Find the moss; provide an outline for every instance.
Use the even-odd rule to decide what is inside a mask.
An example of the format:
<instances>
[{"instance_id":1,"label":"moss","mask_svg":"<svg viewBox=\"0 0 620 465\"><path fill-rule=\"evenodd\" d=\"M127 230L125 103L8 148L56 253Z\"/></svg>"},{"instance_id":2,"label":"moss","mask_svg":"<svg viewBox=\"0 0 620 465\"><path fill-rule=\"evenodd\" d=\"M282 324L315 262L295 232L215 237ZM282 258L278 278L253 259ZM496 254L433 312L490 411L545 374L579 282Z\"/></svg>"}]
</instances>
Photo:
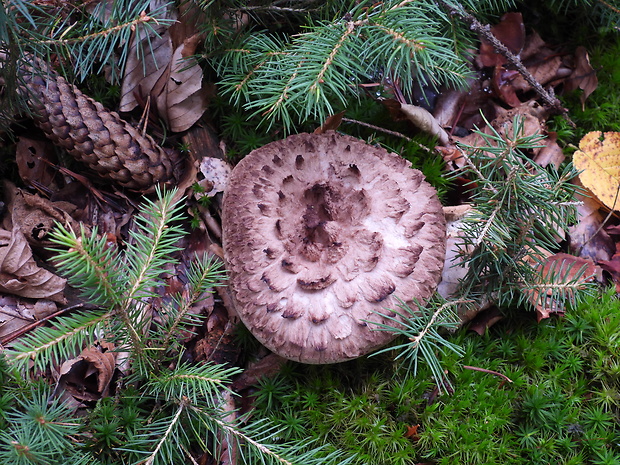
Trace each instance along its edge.
<instances>
[{"instance_id":1,"label":"moss","mask_svg":"<svg viewBox=\"0 0 620 465\"><path fill-rule=\"evenodd\" d=\"M619 463L620 459L618 440L620 433L620 377L616 369L620 346L617 330L620 324L620 302L609 292L572 310L563 318L545 320L538 325L532 314L510 313L482 337L462 329L451 338L465 350L464 358L449 357L444 362L455 390L452 395L437 395L427 368L421 366L417 377L406 376L397 369L388 354L330 366L318 367L293 364L274 380L262 382L256 396L257 418L267 415L282 427L283 439L313 438L322 443L329 442L356 455L356 464L409 464L418 462L484 464L492 463L531 464ZM469 366L495 371L509 377L512 383L491 373L467 368ZM415 424L418 432L407 438Z\"/></svg>"}]
</instances>

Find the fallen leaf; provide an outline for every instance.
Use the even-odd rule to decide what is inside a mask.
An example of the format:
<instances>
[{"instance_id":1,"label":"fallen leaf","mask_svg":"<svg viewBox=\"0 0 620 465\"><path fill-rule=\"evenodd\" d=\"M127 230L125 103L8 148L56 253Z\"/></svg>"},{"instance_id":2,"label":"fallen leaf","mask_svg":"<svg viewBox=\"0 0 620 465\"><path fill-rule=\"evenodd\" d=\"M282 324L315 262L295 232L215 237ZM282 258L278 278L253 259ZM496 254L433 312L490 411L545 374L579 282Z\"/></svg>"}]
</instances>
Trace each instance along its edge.
<instances>
[{"instance_id":1,"label":"fallen leaf","mask_svg":"<svg viewBox=\"0 0 620 465\"><path fill-rule=\"evenodd\" d=\"M276 375L288 361L288 360L274 353L270 353L258 361L251 363L249 367L245 369L243 373L233 381L231 388L235 393L257 384L261 378L272 377Z\"/></svg>"},{"instance_id":2,"label":"fallen leaf","mask_svg":"<svg viewBox=\"0 0 620 465\"><path fill-rule=\"evenodd\" d=\"M340 112L335 114L328 117L319 128L315 129L314 134L322 134L329 130L336 130L340 125L342 121L345 111Z\"/></svg>"},{"instance_id":3,"label":"fallen leaf","mask_svg":"<svg viewBox=\"0 0 620 465\"><path fill-rule=\"evenodd\" d=\"M404 119L408 120L418 128L429 135L437 137L440 144L444 146L450 144L450 138L448 134L439 124L433 115L427 110L419 106L401 103L393 99L387 99L383 101L396 121Z\"/></svg>"},{"instance_id":4,"label":"fallen leaf","mask_svg":"<svg viewBox=\"0 0 620 465\"><path fill-rule=\"evenodd\" d=\"M178 46L174 50L166 71L160 77L153 87L150 95L154 98L158 113L166 122L171 131L180 132L189 129L202 115L207 108L209 89L203 85L203 72L196 59L192 57L198 45L202 40L202 34L196 34L187 38Z\"/></svg>"},{"instance_id":5,"label":"fallen leaf","mask_svg":"<svg viewBox=\"0 0 620 465\"><path fill-rule=\"evenodd\" d=\"M483 311L479 312L471 322L468 329L477 333L478 335L483 336L489 328L504 318L503 313L495 306L491 306L493 307L488 308Z\"/></svg>"},{"instance_id":6,"label":"fallen leaf","mask_svg":"<svg viewBox=\"0 0 620 465\"><path fill-rule=\"evenodd\" d=\"M576 168L581 171L579 178L584 185L604 204L612 210L617 210L620 206L619 200L620 184L620 132L606 132L594 131L586 134L581 140L579 146L580 150L576 151L573 156L573 162Z\"/></svg>"},{"instance_id":7,"label":"fallen leaf","mask_svg":"<svg viewBox=\"0 0 620 465\"><path fill-rule=\"evenodd\" d=\"M110 385L115 371L116 353L112 350L113 346L108 343L102 343L85 349L75 358L64 362L59 369L58 387L71 395L79 401L95 401L110 394Z\"/></svg>"},{"instance_id":8,"label":"fallen leaf","mask_svg":"<svg viewBox=\"0 0 620 465\"><path fill-rule=\"evenodd\" d=\"M44 299L31 300L12 295L4 295L0 294L0 341L4 341L7 336L13 335L27 326L59 310L56 303L50 300Z\"/></svg>"},{"instance_id":9,"label":"fallen leaf","mask_svg":"<svg viewBox=\"0 0 620 465\"><path fill-rule=\"evenodd\" d=\"M589 258L597 262L606 260L610 260L615 251L615 247L614 240L610 237L609 232L602 227L604 216L599 212L600 203L595 199L577 194L576 199L581 201L577 206L577 224L569 228L569 244L571 252L583 258Z\"/></svg>"},{"instance_id":10,"label":"fallen leaf","mask_svg":"<svg viewBox=\"0 0 620 465\"><path fill-rule=\"evenodd\" d=\"M602 260L598 262L599 266L605 271L609 273L611 276L612 281L615 285L616 293L620 293L620 253L617 253L612 256L610 260Z\"/></svg>"},{"instance_id":11,"label":"fallen leaf","mask_svg":"<svg viewBox=\"0 0 620 465\"><path fill-rule=\"evenodd\" d=\"M223 159L211 157L204 157L200 163L200 173L205 177L197 183L202 186L205 190L203 193L196 193L196 198L199 199L204 196L212 197L219 192L223 192L227 185L230 174L232 170L231 166L225 161Z\"/></svg>"},{"instance_id":12,"label":"fallen leaf","mask_svg":"<svg viewBox=\"0 0 620 465\"><path fill-rule=\"evenodd\" d=\"M56 222L69 224L78 230L79 226L70 215L77 207L71 203L64 201L53 202L38 195L31 194L21 189L17 188L10 182L4 180L3 185L7 209L10 214L3 218L1 225L4 229L8 230L18 227L31 246L38 248L50 247L49 235L54 228Z\"/></svg>"},{"instance_id":13,"label":"fallen leaf","mask_svg":"<svg viewBox=\"0 0 620 465\"><path fill-rule=\"evenodd\" d=\"M231 323L226 310L221 306L216 306L209 314L206 324L206 334L196 342L193 353L195 361L210 361L216 363L235 363L239 355L240 348L238 344L235 344L234 325Z\"/></svg>"},{"instance_id":14,"label":"fallen leaf","mask_svg":"<svg viewBox=\"0 0 620 465\"><path fill-rule=\"evenodd\" d=\"M527 293L529 302L535 307L538 321L550 317L551 314L563 314L565 309L563 303L554 298L554 289L570 284L577 284L577 288L582 288L585 283L595 280L596 269L593 261L564 253L557 253L557 254L547 257L544 262L540 263L537 268L540 273L541 282L539 287ZM569 297L572 291L570 287L565 287Z\"/></svg>"},{"instance_id":15,"label":"fallen leaf","mask_svg":"<svg viewBox=\"0 0 620 465\"><path fill-rule=\"evenodd\" d=\"M581 97L582 108L584 107L585 101L596 89L598 85L598 81L595 70L592 67L590 63L589 56L585 47L581 46L575 50L575 67L572 73L567 79L564 86L565 91L569 92L578 88L583 90Z\"/></svg>"},{"instance_id":16,"label":"fallen leaf","mask_svg":"<svg viewBox=\"0 0 620 465\"><path fill-rule=\"evenodd\" d=\"M407 438L413 440L411 441L416 441L419 439L418 430L420 426L421 425L417 424L415 425L407 426L407 430L404 435Z\"/></svg>"},{"instance_id":17,"label":"fallen leaf","mask_svg":"<svg viewBox=\"0 0 620 465\"><path fill-rule=\"evenodd\" d=\"M167 27L160 25L149 25L149 27L138 25L131 39L130 48L125 67L125 72L121 88L121 98L118 111L129 112L139 105L138 99L145 101L155 84L166 70L172 54L172 42ZM170 10L168 14L169 19L177 19ZM157 9L164 4L150 6Z\"/></svg>"},{"instance_id":18,"label":"fallen leaf","mask_svg":"<svg viewBox=\"0 0 620 465\"><path fill-rule=\"evenodd\" d=\"M207 106L208 97L212 91L208 86L203 86L203 70L193 56L198 45L202 43L203 36L199 33L190 34L190 28L185 26L183 17L169 29L158 28L148 33L140 28L133 37L134 43L127 63L121 91L120 111L130 111L140 103L146 106L150 101L157 111L157 116L164 120L172 132L179 132L187 130L201 117ZM167 18L176 19L176 13L170 10Z\"/></svg>"},{"instance_id":19,"label":"fallen leaf","mask_svg":"<svg viewBox=\"0 0 620 465\"><path fill-rule=\"evenodd\" d=\"M20 178L28 185L38 188L49 188L54 191L58 189L54 182L58 172L45 160L55 163L56 159L53 145L48 141L37 140L22 136L19 138L16 149L16 161Z\"/></svg>"},{"instance_id":20,"label":"fallen leaf","mask_svg":"<svg viewBox=\"0 0 620 465\"><path fill-rule=\"evenodd\" d=\"M492 34L514 54L519 55L525 44L525 28L521 13L506 13L501 17L500 22L491 28ZM507 60L504 56L496 52L492 44L484 39L481 42L479 54L476 60L480 67L492 67L505 64Z\"/></svg>"},{"instance_id":21,"label":"fallen leaf","mask_svg":"<svg viewBox=\"0 0 620 465\"><path fill-rule=\"evenodd\" d=\"M38 266L34 259L29 245L18 226L14 226L12 231L0 230L0 291L24 297L38 299L42 298L61 303L66 302L63 293L66 280Z\"/></svg>"},{"instance_id":22,"label":"fallen leaf","mask_svg":"<svg viewBox=\"0 0 620 465\"><path fill-rule=\"evenodd\" d=\"M565 156L561 148L557 143L557 133L553 132L549 132L546 138L541 142L545 145L534 158L534 161L541 166L544 167L551 165L555 167L558 171L563 162L565 161Z\"/></svg>"}]
</instances>

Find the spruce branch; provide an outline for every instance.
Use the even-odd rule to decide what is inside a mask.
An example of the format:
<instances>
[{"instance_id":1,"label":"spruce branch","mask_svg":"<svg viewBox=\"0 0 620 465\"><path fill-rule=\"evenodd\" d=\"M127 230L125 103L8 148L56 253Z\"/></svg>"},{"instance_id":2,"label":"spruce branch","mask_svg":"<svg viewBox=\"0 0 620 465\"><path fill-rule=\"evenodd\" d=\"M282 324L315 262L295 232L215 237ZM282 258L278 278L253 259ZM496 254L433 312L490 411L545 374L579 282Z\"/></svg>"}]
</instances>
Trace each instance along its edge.
<instances>
[{"instance_id":1,"label":"spruce branch","mask_svg":"<svg viewBox=\"0 0 620 465\"><path fill-rule=\"evenodd\" d=\"M168 402L172 401L179 402L186 398L194 404L206 403L211 408L217 408L220 403L220 391L226 389L233 376L241 373L242 369L211 363L193 366L186 364L180 364L174 370L156 375L146 384L145 388L156 400L161 396L164 401Z\"/></svg>"},{"instance_id":2,"label":"spruce branch","mask_svg":"<svg viewBox=\"0 0 620 465\"><path fill-rule=\"evenodd\" d=\"M206 298L206 293L212 293L214 288L223 285L223 282L226 278L226 272L222 267L222 263L212 258L205 255L202 260L196 259L190 263L190 267L187 276L189 287L188 291L180 295L173 298L173 305L168 310L168 318L165 319L161 329L165 335L161 347L167 347L171 345L171 339L182 330L199 323L200 319L190 313L193 305Z\"/></svg>"},{"instance_id":3,"label":"spruce branch","mask_svg":"<svg viewBox=\"0 0 620 465\"><path fill-rule=\"evenodd\" d=\"M118 258L116 250L107 244L107 237L98 235L96 226L91 233L87 233L82 224L79 237L74 230L57 223L57 227L49 240L58 247L49 248L55 254L55 261L59 271L67 277L71 285L79 287L84 297L94 304L102 307L113 308L118 304L119 289L123 288L124 277L114 265Z\"/></svg>"},{"instance_id":4,"label":"spruce branch","mask_svg":"<svg viewBox=\"0 0 620 465\"><path fill-rule=\"evenodd\" d=\"M406 362L406 370L416 376L419 362L423 360L429 367L440 389L449 381L444 380L444 372L439 358L440 354L445 355L449 350L460 356L464 353L459 346L447 340L440 334L440 330L447 330L456 329L459 322L454 310L460 305L469 304L470 300L459 300L447 301L436 295L426 306L416 303L415 310L401 300L400 306L401 312L393 310L394 316L378 313L382 317L392 323L384 324L372 322L377 326L376 330L389 331L406 338L405 342L381 350L372 354L375 355L393 350L399 351L394 360L402 359Z\"/></svg>"},{"instance_id":5,"label":"spruce branch","mask_svg":"<svg viewBox=\"0 0 620 465\"><path fill-rule=\"evenodd\" d=\"M285 130L290 131L293 125L308 119L324 120L337 106L346 106L349 99L359 97L358 85L381 73L400 79L405 90L411 90L414 79L426 84L437 86L441 83L456 85L462 84L469 73L464 61L455 51L453 37L463 38L464 34L456 34L449 40L441 35L450 21L432 2L424 1L422 5L415 2L400 3L392 1L371 6L357 5L342 18L310 26L309 31L296 36L288 43L263 35L259 38L252 36L240 45L229 48L220 58L214 58L224 91L236 103L262 117L270 127L277 121L284 125Z\"/></svg>"},{"instance_id":6,"label":"spruce branch","mask_svg":"<svg viewBox=\"0 0 620 465\"><path fill-rule=\"evenodd\" d=\"M552 168L544 168L538 165L522 151L540 146L541 135L523 136L523 119L516 117L512 124L512 130L503 135L492 129L490 134L478 133L483 141L478 147L464 146L467 162L463 171L477 187L472 197L474 209L464 218L461 239L458 244L460 259L469 268L461 287L462 295L467 296L471 293L485 295L490 289L497 293L494 297L505 303L510 300L521 287L536 281L536 272L529 262L539 260L543 251L552 254L557 248L556 231L566 231L576 218L576 206L573 195L580 189L569 182L578 173L570 163L559 172Z\"/></svg>"},{"instance_id":7,"label":"spruce branch","mask_svg":"<svg viewBox=\"0 0 620 465\"><path fill-rule=\"evenodd\" d=\"M177 410L172 418L167 423L167 427L164 432L160 435L152 452L147 458L137 463L140 463L138 464L151 465L156 462L156 461L161 453L165 457L156 463L172 463L174 455L166 450L170 444L174 442L172 436L175 430L179 428L179 423L181 418L181 414L185 411L189 403L189 399L181 399L181 402L179 402Z\"/></svg>"},{"instance_id":8,"label":"spruce branch","mask_svg":"<svg viewBox=\"0 0 620 465\"><path fill-rule=\"evenodd\" d=\"M229 441L235 443L241 463L251 465L258 463L265 465L345 465L351 463L354 457L347 457L342 452L331 450L325 446L315 446L312 440L282 443L278 440L281 429L265 420L260 420L242 428L216 417L206 417L204 410L192 406L195 412L207 420L212 425L211 429L218 429L224 432Z\"/></svg>"},{"instance_id":9,"label":"spruce branch","mask_svg":"<svg viewBox=\"0 0 620 465\"><path fill-rule=\"evenodd\" d=\"M82 315L60 317L52 321L51 327L41 327L23 336L12 344L12 348L6 350L6 357L19 369L24 369L32 361L35 371L44 371L51 363L60 363L75 356L85 347L93 344L104 328L106 323L112 315L110 312L87 312Z\"/></svg>"}]
</instances>

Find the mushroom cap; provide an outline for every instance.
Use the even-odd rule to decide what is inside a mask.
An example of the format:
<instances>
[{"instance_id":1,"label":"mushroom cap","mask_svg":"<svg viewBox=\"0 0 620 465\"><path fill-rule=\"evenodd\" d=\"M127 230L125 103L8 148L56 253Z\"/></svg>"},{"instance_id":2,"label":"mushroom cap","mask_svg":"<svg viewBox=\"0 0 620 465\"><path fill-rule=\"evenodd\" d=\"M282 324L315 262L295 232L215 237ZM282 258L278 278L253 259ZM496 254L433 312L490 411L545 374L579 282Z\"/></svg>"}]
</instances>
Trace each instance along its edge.
<instances>
[{"instance_id":1,"label":"mushroom cap","mask_svg":"<svg viewBox=\"0 0 620 465\"><path fill-rule=\"evenodd\" d=\"M299 134L271 143L251 152L233 170L223 201L223 247L229 273L229 284L240 318L259 341L272 351L288 359L313 364L341 362L361 356L390 342L395 336L391 331L377 331L376 323L389 323L379 313L399 318L392 310L398 307L399 300L425 302L433 293L440 279L445 255L445 219L435 189L425 181L422 173L401 157L352 137L330 131L323 134Z\"/></svg>"}]
</instances>

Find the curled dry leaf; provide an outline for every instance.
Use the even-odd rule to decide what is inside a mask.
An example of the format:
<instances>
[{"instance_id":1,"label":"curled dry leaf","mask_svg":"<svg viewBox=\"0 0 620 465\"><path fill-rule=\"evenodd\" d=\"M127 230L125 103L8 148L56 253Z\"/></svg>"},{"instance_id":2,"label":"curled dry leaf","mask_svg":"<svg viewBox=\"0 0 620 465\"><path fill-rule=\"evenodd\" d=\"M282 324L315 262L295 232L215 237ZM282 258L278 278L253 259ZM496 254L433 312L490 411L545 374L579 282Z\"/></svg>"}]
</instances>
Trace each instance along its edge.
<instances>
[{"instance_id":1,"label":"curled dry leaf","mask_svg":"<svg viewBox=\"0 0 620 465\"><path fill-rule=\"evenodd\" d=\"M576 199L582 201L577 207L578 220L577 224L569 228L570 249L572 253L584 258L589 258L597 262L609 260L615 251L615 243L606 230L602 226L604 218L599 209L600 203L595 199L577 194Z\"/></svg>"},{"instance_id":2,"label":"curled dry leaf","mask_svg":"<svg viewBox=\"0 0 620 465\"><path fill-rule=\"evenodd\" d=\"M582 108L585 103L585 101L596 89L598 85L598 81L595 70L592 67L590 63L589 56L585 47L581 46L575 50L575 66L573 72L568 78L565 84L565 91L571 91L579 88L583 90L583 94L581 96Z\"/></svg>"},{"instance_id":3,"label":"curled dry leaf","mask_svg":"<svg viewBox=\"0 0 620 465\"><path fill-rule=\"evenodd\" d=\"M197 183L205 189L205 193L197 193L196 198L200 198L204 196L211 197L215 195L219 192L223 192L227 185L232 169L230 165L225 161L223 159L211 157L204 157L200 163L200 172L205 177Z\"/></svg>"},{"instance_id":4,"label":"curled dry leaf","mask_svg":"<svg viewBox=\"0 0 620 465\"><path fill-rule=\"evenodd\" d=\"M576 168L581 171L579 178L583 185L589 189L603 204L613 210L620 210L620 132L606 132L594 131L585 135L581 140L579 146L580 150L576 151L573 156L573 162Z\"/></svg>"},{"instance_id":5,"label":"curled dry leaf","mask_svg":"<svg viewBox=\"0 0 620 465\"><path fill-rule=\"evenodd\" d=\"M59 387L80 401L95 401L101 398L109 395L110 384L114 375L116 359L116 352L113 352L111 344L104 343L84 349L79 356L73 359L65 361L61 366L59 371L60 377L58 381Z\"/></svg>"},{"instance_id":6,"label":"curled dry leaf","mask_svg":"<svg viewBox=\"0 0 620 465\"><path fill-rule=\"evenodd\" d=\"M408 120L418 128L429 135L437 137L440 144L444 146L450 144L450 138L448 134L440 125L433 115L427 110L419 106L401 103L393 99L386 99L383 102L390 112L392 116L396 121L403 120Z\"/></svg>"},{"instance_id":7,"label":"curled dry leaf","mask_svg":"<svg viewBox=\"0 0 620 465\"><path fill-rule=\"evenodd\" d=\"M337 130L341 123L345 112L344 110L328 117L319 128L315 129L314 134L321 134L329 130Z\"/></svg>"},{"instance_id":8,"label":"curled dry leaf","mask_svg":"<svg viewBox=\"0 0 620 465\"><path fill-rule=\"evenodd\" d=\"M201 34L192 34L186 37L178 37L180 34L171 34L171 30L160 27L149 33L143 30L133 36L132 51L129 55L121 91L120 111L130 111L140 103L145 105L149 99L157 110L158 114L168 125L171 131L176 132L187 130L201 117L207 105L208 89L203 86L203 72L197 61L192 56L202 39ZM187 34L188 30L182 25L176 28ZM169 18L175 18L176 14L170 11ZM137 37L141 39L135 43ZM141 48L140 54L136 51Z\"/></svg>"},{"instance_id":9,"label":"curled dry leaf","mask_svg":"<svg viewBox=\"0 0 620 465\"><path fill-rule=\"evenodd\" d=\"M21 231L17 226L11 231L0 229L0 291L24 297L37 299L42 298L64 303L65 301L63 294L66 280L38 266L35 262L29 245Z\"/></svg>"},{"instance_id":10,"label":"curled dry leaf","mask_svg":"<svg viewBox=\"0 0 620 465\"><path fill-rule=\"evenodd\" d=\"M121 88L121 96L119 111L128 112L134 109L139 104L138 99L144 102L160 77L166 70L172 54L172 42L167 28L162 25L150 25L148 29L143 25L138 25L131 39L130 50L126 61L125 72ZM172 11L168 10L168 15L171 20L176 18ZM161 1L158 5L152 4L152 8L162 7Z\"/></svg>"},{"instance_id":11,"label":"curled dry leaf","mask_svg":"<svg viewBox=\"0 0 620 465\"><path fill-rule=\"evenodd\" d=\"M182 44L176 47L167 68L157 81L151 92L151 96L154 97L158 113L166 122L171 131L180 132L188 129L203 115L208 103L209 88L203 86L203 72L198 63L192 56L202 39L201 34L196 34L184 40Z\"/></svg>"}]
</instances>

